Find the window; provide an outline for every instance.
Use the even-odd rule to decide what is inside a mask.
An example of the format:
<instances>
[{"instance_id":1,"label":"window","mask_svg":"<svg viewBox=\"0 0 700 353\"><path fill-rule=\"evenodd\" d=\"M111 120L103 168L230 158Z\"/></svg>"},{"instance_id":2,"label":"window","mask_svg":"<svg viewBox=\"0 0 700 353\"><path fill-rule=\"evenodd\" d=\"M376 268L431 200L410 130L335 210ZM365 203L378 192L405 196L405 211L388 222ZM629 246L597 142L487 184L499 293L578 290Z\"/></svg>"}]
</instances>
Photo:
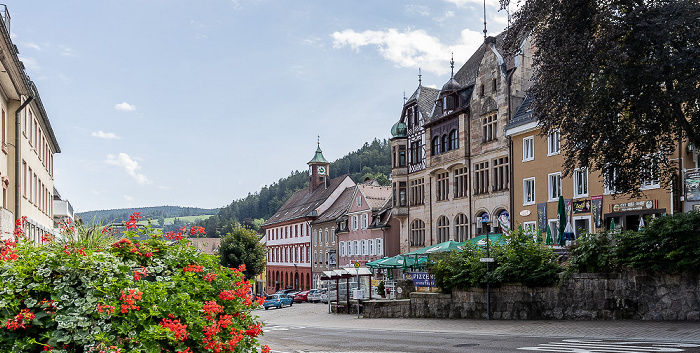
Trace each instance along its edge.
<instances>
[{"instance_id":1,"label":"window","mask_svg":"<svg viewBox=\"0 0 700 353\"><path fill-rule=\"evenodd\" d=\"M534 136L530 136L523 139L523 162L527 161L534 160Z\"/></svg>"},{"instance_id":2,"label":"window","mask_svg":"<svg viewBox=\"0 0 700 353\"><path fill-rule=\"evenodd\" d=\"M353 255L352 248L352 242L348 241L346 244L347 249L346 253L348 257L349 256Z\"/></svg>"},{"instance_id":3,"label":"window","mask_svg":"<svg viewBox=\"0 0 700 353\"><path fill-rule=\"evenodd\" d=\"M367 255L367 245L365 240L361 240L361 254L363 255Z\"/></svg>"},{"instance_id":4,"label":"window","mask_svg":"<svg viewBox=\"0 0 700 353\"><path fill-rule=\"evenodd\" d=\"M432 148L431 155L437 155L441 153L440 148L440 137L438 136L439 137L434 137L432 140Z\"/></svg>"},{"instance_id":5,"label":"window","mask_svg":"<svg viewBox=\"0 0 700 353\"><path fill-rule=\"evenodd\" d=\"M468 189L467 180L467 167L462 167L464 168L459 168L455 169L454 174L454 197L457 198L464 197L468 196L467 187Z\"/></svg>"},{"instance_id":6,"label":"window","mask_svg":"<svg viewBox=\"0 0 700 353\"><path fill-rule=\"evenodd\" d=\"M409 129L413 127L414 122L413 119L413 107L409 107L411 108L407 108L406 113L406 118L407 124Z\"/></svg>"},{"instance_id":7,"label":"window","mask_svg":"<svg viewBox=\"0 0 700 353\"><path fill-rule=\"evenodd\" d=\"M6 143L6 118L5 111L4 107L0 107L1 113L2 127L1 125L2 131L2 146L1 146L3 150L7 147L5 147Z\"/></svg>"},{"instance_id":8,"label":"window","mask_svg":"<svg viewBox=\"0 0 700 353\"><path fill-rule=\"evenodd\" d=\"M484 84L481 84L480 87L480 91L479 96L484 96L485 92L485 88Z\"/></svg>"},{"instance_id":9,"label":"window","mask_svg":"<svg viewBox=\"0 0 700 353\"><path fill-rule=\"evenodd\" d=\"M399 146L399 157L398 166L401 167L405 167L406 165L406 146L402 145Z\"/></svg>"},{"instance_id":10,"label":"window","mask_svg":"<svg viewBox=\"0 0 700 353\"><path fill-rule=\"evenodd\" d=\"M328 228L326 228L324 234L324 238L326 246L327 245L329 241L329 233Z\"/></svg>"},{"instance_id":11,"label":"window","mask_svg":"<svg viewBox=\"0 0 700 353\"><path fill-rule=\"evenodd\" d=\"M551 219L549 220L548 221L548 225L550 229L552 239L556 244L558 241L559 235L558 233L559 223L558 219Z\"/></svg>"},{"instance_id":12,"label":"window","mask_svg":"<svg viewBox=\"0 0 700 353\"><path fill-rule=\"evenodd\" d=\"M604 193L607 194L614 194L616 193L615 188L615 181L617 176L617 172L615 168L606 168L606 169L604 173Z\"/></svg>"},{"instance_id":13,"label":"window","mask_svg":"<svg viewBox=\"0 0 700 353\"><path fill-rule=\"evenodd\" d=\"M437 230L438 242L439 243L445 242L449 240L449 221L447 217L443 216L442 216L438 218L437 226Z\"/></svg>"},{"instance_id":14,"label":"window","mask_svg":"<svg viewBox=\"0 0 700 353\"><path fill-rule=\"evenodd\" d=\"M493 114L482 118L482 127L483 131L482 140L484 142L495 140L497 137L497 118L496 114Z\"/></svg>"},{"instance_id":15,"label":"window","mask_svg":"<svg viewBox=\"0 0 700 353\"><path fill-rule=\"evenodd\" d=\"M358 228L358 217L357 215L353 215L352 218L352 228L353 230L357 230Z\"/></svg>"},{"instance_id":16,"label":"window","mask_svg":"<svg viewBox=\"0 0 700 353\"><path fill-rule=\"evenodd\" d=\"M376 248L375 246L376 254L377 255L382 256L383 254L383 247L382 240L381 238L377 238L376 240L375 238Z\"/></svg>"},{"instance_id":17,"label":"window","mask_svg":"<svg viewBox=\"0 0 700 353\"><path fill-rule=\"evenodd\" d=\"M502 157L493 160L492 174L493 178L493 191L507 190L509 186L509 174L508 157Z\"/></svg>"},{"instance_id":18,"label":"window","mask_svg":"<svg viewBox=\"0 0 700 353\"><path fill-rule=\"evenodd\" d=\"M497 81L494 77L494 79L492 79L492 90L494 93L497 89Z\"/></svg>"},{"instance_id":19,"label":"window","mask_svg":"<svg viewBox=\"0 0 700 353\"><path fill-rule=\"evenodd\" d=\"M356 206L361 206L362 204L361 196L357 196L355 200L356 202Z\"/></svg>"},{"instance_id":20,"label":"window","mask_svg":"<svg viewBox=\"0 0 700 353\"><path fill-rule=\"evenodd\" d=\"M367 229L368 227L368 214L362 214L362 227L363 229Z\"/></svg>"},{"instance_id":21,"label":"window","mask_svg":"<svg viewBox=\"0 0 700 353\"><path fill-rule=\"evenodd\" d=\"M548 201L557 201L562 194L561 179L561 173L554 173L548 175Z\"/></svg>"},{"instance_id":22,"label":"window","mask_svg":"<svg viewBox=\"0 0 700 353\"><path fill-rule=\"evenodd\" d=\"M523 229L524 233L532 236L533 240L537 241L536 237L537 237L539 233L537 229L536 222L534 221L530 221L528 222L523 222Z\"/></svg>"},{"instance_id":23,"label":"window","mask_svg":"<svg viewBox=\"0 0 700 353\"><path fill-rule=\"evenodd\" d=\"M553 131L548 134L548 155L552 155L561 153L560 152L560 136L559 131Z\"/></svg>"},{"instance_id":24,"label":"window","mask_svg":"<svg viewBox=\"0 0 700 353\"><path fill-rule=\"evenodd\" d=\"M25 161L23 159L22 163L23 167L22 172L23 194L26 198L27 196L27 165Z\"/></svg>"},{"instance_id":25,"label":"window","mask_svg":"<svg viewBox=\"0 0 700 353\"><path fill-rule=\"evenodd\" d=\"M452 150L457 149L459 146L459 141L458 134L457 130L451 130L449 134L449 149Z\"/></svg>"},{"instance_id":26,"label":"window","mask_svg":"<svg viewBox=\"0 0 700 353\"><path fill-rule=\"evenodd\" d=\"M335 227L332 227L330 231L331 242L334 243L335 243L336 239L336 231Z\"/></svg>"},{"instance_id":27,"label":"window","mask_svg":"<svg viewBox=\"0 0 700 353\"><path fill-rule=\"evenodd\" d=\"M411 224L410 233L410 246L425 246L425 223L419 219L415 219Z\"/></svg>"},{"instance_id":28,"label":"window","mask_svg":"<svg viewBox=\"0 0 700 353\"><path fill-rule=\"evenodd\" d=\"M485 194L489 192L489 181L488 172L489 162L482 162L474 164L474 194L476 195L481 194Z\"/></svg>"},{"instance_id":29,"label":"window","mask_svg":"<svg viewBox=\"0 0 700 353\"><path fill-rule=\"evenodd\" d=\"M437 175L436 184L436 193L437 201L443 201L448 199L449 179L449 172L445 172Z\"/></svg>"},{"instance_id":30,"label":"window","mask_svg":"<svg viewBox=\"0 0 700 353\"><path fill-rule=\"evenodd\" d=\"M421 163L423 159L422 146L421 142L419 141L418 141L411 142L410 160L411 164L416 164Z\"/></svg>"},{"instance_id":31,"label":"window","mask_svg":"<svg viewBox=\"0 0 700 353\"><path fill-rule=\"evenodd\" d=\"M466 215L460 212L455 218L455 241L462 242L468 239L468 220Z\"/></svg>"},{"instance_id":32,"label":"window","mask_svg":"<svg viewBox=\"0 0 700 353\"><path fill-rule=\"evenodd\" d=\"M449 149L450 151L449 144L448 135L442 135L441 142L441 147L440 149L443 153L448 151Z\"/></svg>"},{"instance_id":33,"label":"window","mask_svg":"<svg viewBox=\"0 0 700 353\"><path fill-rule=\"evenodd\" d=\"M368 255L375 255L374 242L374 240L367 240L368 246Z\"/></svg>"},{"instance_id":34,"label":"window","mask_svg":"<svg viewBox=\"0 0 700 353\"><path fill-rule=\"evenodd\" d=\"M574 172L574 197L583 197L588 196L588 174L586 169L576 169Z\"/></svg>"},{"instance_id":35,"label":"window","mask_svg":"<svg viewBox=\"0 0 700 353\"><path fill-rule=\"evenodd\" d=\"M412 180L409 182L410 186L410 205L422 205L424 202L424 181L423 177L418 179Z\"/></svg>"},{"instance_id":36,"label":"window","mask_svg":"<svg viewBox=\"0 0 700 353\"><path fill-rule=\"evenodd\" d=\"M455 109L456 107L456 98L458 97L451 95L447 96L443 96L443 113L445 113Z\"/></svg>"},{"instance_id":37,"label":"window","mask_svg":"<svg viewBox=\"0 0 700 353\"><path fill-rule=\"evenodd\" d=\"M530 205L535 203L535 178L529 178L523 180L523 194L524 198L523 201L523 205Z\"/></svg>"},{"instance_id":38,"label":"window","mask_svg":"<svg viewBox=\"0 0 700 353\"><path fill-rule=\"evenodd\" d=\"M647 165L641 172L642 178L641 189L652 189L660 187L660 182L658 174L658 162L649 158L649 162Z\"/></svg>"},{"instance_id":39,"label":"window","mask_svg":"<svg viewBox=\"0 0 700 353\"><path fill-rule=\"evenodd\" d=\"M360 252L359 245L357 240L356 240L354 241L353 242L353 247L354 251L352 252L356 255L360 255L361 254Z\"/></svg>"},{"instance_id":40,"label":"window","mask_svg":"<svg viewBox=\"0 0 700 353\"><path fill-rule=\"evenodd\" d=\"M407 204L407 194L406 196L407 191L406 186L406 182L399 182L399 206L406 206Z\"/></svg>"}]
</instances>

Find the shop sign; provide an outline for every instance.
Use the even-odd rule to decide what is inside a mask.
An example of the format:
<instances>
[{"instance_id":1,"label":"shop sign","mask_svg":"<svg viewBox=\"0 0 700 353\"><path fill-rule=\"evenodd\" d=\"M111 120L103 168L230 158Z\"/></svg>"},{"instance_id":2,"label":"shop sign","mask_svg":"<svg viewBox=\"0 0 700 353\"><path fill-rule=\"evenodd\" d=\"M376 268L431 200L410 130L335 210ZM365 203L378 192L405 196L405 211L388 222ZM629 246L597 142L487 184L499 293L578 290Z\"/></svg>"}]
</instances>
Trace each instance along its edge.
<instances>
[{"instance_id":1,"label":"shop sign","mask_svg":"<svg viewBox=\"0 0 700 353\"><path fill-rule=\"evenodd\" d=\"M599 196L595 196L591 197L592 205L591 207L592 211L595 228L601 228L602 226L602 204L603 196L601 195L597 195Z\"/></svg>"},{"instance_id":2,"label":"shop sign","mask_svg":"<svg viewBox=\"0 0 700 353\"><path fill-rule=\"evenodd\" d=\"M654 207L654 201L650 200L646 200L642 201L636 201L623 203L613 204L611 206L612 212L624 212L644 210L653 209Z\"/></svg>"},{"instance_id":3,"label":"shop sign","mask_svg":"<svg viewBox=\"0 0 700 353\"><path fill-rule=\"evenodd\" d=\"M687 172L684 179L685 197L685 201L700 201L700 172Z\"/></svg>"},{"instance_id":4,"label":"shop sign","mask_svg":"<svg viewBox=\"0 0 700 353\"><path fill-rule=\"evenodd\" d=\"M434 275L430 275L426 272L409 272L413 280L414 286L419 287L435 287L435 279Z\"/></svg>"},{"instance_id":5,"label":"shop sign","mask_svg":"<svg viewBox=\"0 0 700 353\"><path fill-rule=\"evenodd\" d=\"M589 200L575 200L577 201L573 201L573 212L574 214L583 213L589 213L591 210L591 201Z\"/></svg>"}]
</instances>

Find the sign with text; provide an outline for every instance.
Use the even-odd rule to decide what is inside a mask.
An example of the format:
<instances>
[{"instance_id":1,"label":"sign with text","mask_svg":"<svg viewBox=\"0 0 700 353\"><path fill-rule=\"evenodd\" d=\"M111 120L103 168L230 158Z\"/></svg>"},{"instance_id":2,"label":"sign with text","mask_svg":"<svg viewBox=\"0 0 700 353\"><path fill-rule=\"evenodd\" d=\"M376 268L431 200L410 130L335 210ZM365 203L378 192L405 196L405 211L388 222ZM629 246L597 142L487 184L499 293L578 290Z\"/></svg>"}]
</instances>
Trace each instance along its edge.
<instances>
[{"instance_id":1,"label":"sign with text","mask_svg":"<svg viewBox=\"0 0 700 353\"><path fill-rule=\"evenodd\" d=\"M591 201L586 199L587 200L579 200L573 201L573 212L574 214L583 213L589 213L591 210Z\"/></svg>"},{"instance_id":2,"label":"sign with text","mask_svg":"<svg viewBox=\"0 0 700 353\"><path fill-rule=\"evenodd\" d=\"M645 200L643 201L636 201L623 203L613 204L612 203L611 208L612 212L623 212L634 211L645 210L654 208L654 201L650 200Z\"/></svg>"},{"instance_id":3,"label":"sign with text","mask_svg":"<svg viewBox=\"0 0 700 353\"><path fill-rule=\"evenodd\" d=\"M432 275L430 275L426 272L409 272L412 278L415 287L435 287L435 277Z\"/></svg>"}]
</instances>

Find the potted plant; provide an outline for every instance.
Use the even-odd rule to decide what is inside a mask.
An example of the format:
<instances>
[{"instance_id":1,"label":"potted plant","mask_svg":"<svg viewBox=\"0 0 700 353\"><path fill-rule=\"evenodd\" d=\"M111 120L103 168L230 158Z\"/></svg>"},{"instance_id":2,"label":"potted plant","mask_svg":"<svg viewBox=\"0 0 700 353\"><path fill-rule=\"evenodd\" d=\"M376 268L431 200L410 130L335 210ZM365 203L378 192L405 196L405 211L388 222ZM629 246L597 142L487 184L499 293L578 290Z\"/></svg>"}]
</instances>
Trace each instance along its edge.
<instances>
[{"instance_id":1,"label":"potted plant","mask_svg":"<svg viewBox=\"0 0 700 353\"><path fill-rule=\"evenodd\" d=\"M379 294L382 298L385 298L385 294L386 294L385 290L385 286L384 281L380 281L377 287L377 290Z\"/></svg>"}]
</instances>

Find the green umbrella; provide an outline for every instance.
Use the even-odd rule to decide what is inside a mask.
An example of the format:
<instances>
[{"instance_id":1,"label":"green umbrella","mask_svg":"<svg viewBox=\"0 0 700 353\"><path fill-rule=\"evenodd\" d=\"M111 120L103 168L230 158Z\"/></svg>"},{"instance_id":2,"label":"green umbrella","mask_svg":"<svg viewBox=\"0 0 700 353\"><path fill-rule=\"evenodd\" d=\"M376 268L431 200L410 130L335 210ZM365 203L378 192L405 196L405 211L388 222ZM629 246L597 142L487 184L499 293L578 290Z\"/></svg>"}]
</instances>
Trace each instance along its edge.
<instances>
[{"instance_id":1,"label":"green umbrella","mask_svg":"<svg viewBox=\"0 0 700 353\"><path fill-rule=\"evenodd\" d=\"M558 235L558 242L560 246L565 246L565 241L564 234L566 227L567 223L566 212L566 208L563 196L560 195L558 203L558 216L559 220Z\"/></svg>"},{"instance_id":2,"label":"green umbrella","mask_svg":"<svg viewBox=\"0 0 700 353\"><path fill-rule=\"evenodd\" d=\"M615 223L614 218L611 218L610 229L612 231L614 231L616 227Z\"/></svg>"},{"instance_id":3,"label":"green umbrella","mask_svg":"<svg viewBox=\"0 0 700 353\"><path fill-rule=\"evenodd\" d=\"M422 255L434 253L439 252L448 252L452 250L462 250L458 247L462 244L451 240L426 247L404 254L405 255Z\"/></svg>"},{"instance_id":4,"label":"green umbrella","mask_svg":"<svg viewBox=\"0 0 700 353\"><path fill-rule=\"evenodd\" d=\"M553 244L553 240L551 234L551 229L549 225L547 225L546 234L546 245L551 245Z\"/></svg>"}]
</instances>

